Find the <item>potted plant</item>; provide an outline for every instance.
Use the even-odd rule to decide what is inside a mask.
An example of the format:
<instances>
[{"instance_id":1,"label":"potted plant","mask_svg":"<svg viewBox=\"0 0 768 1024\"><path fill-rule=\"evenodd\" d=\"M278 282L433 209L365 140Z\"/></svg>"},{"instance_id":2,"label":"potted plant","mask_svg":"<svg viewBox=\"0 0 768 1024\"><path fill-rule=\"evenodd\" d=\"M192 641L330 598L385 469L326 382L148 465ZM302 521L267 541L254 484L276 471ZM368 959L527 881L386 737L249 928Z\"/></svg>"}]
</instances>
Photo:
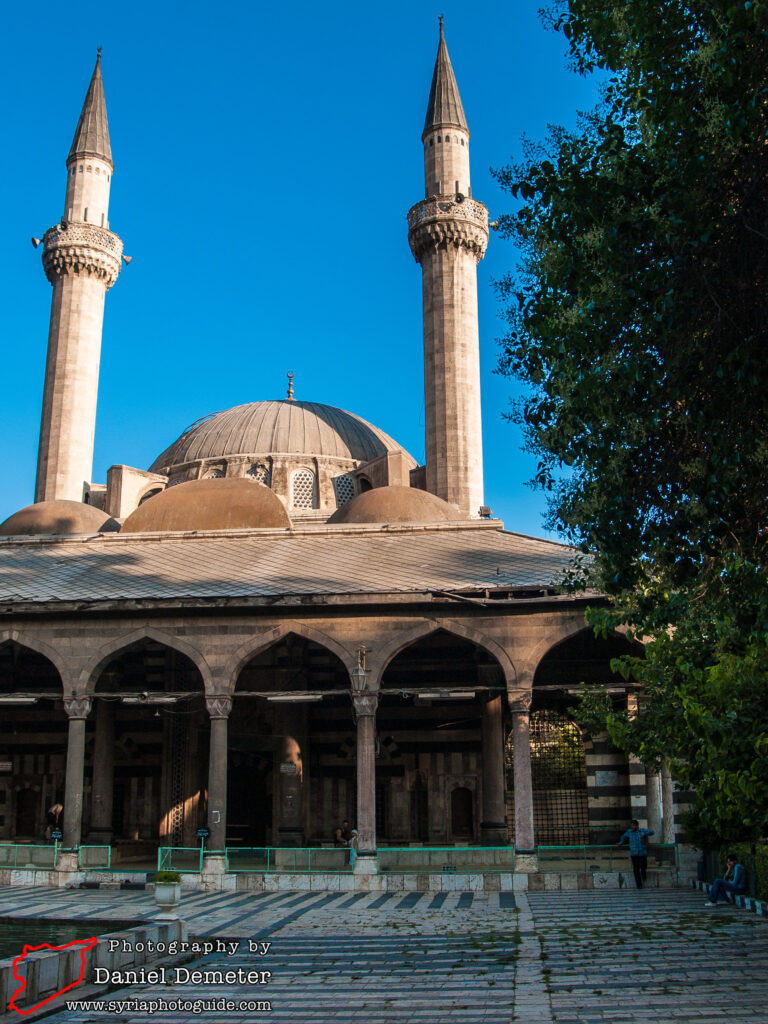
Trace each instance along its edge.
<instances>
[{"instance_id":1,"label":"potted plant","mask_svg":"<svg viewBox=\"0 0 768 1024\"><path fill-rule=\"evenodd\" d=\"M175 910L181 895L181 875L174 871L157 871L154 877L155 888L154 895L161 912L157 917L158 920L177 920Z\"/></svg>"}]
</instances>

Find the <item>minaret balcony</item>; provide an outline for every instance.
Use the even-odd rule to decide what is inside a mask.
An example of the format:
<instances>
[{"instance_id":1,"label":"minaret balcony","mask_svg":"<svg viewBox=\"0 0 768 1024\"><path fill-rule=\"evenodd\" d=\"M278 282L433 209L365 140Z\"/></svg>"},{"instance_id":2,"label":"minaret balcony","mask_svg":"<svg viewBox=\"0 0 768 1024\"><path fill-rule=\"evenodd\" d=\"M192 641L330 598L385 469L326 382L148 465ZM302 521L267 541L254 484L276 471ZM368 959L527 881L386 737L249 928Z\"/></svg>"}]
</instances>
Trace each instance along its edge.
<instances>
[{"instance_id":1,"label":"minaret balcony","mask_svg":"<svg viewBox=\"0 0 768 1024\"><path fill-rule=\"evenodd\" d=\"M430 219L441 220L447 217L471 220L478 222L485 227L486 232L488 227L488 211L484 204L476 200L464 197L454 196L447 197L431 196L412 207L408 214L408 224L410 229L423 222Z\"/></svg>"},{"instance_id":2,"label":"minaret balcony","mask_svg":"<svg viewBox=\"0 0 768 1024\"><path fill-rule=\"evenodd\" d=\"M433 196L418 203L408 212L409 240L415 259L420 262L423 255L429 250L446 247L451 245L469 250L478 262L483 258L488 242L488 210L482 202L460 195Z\"/></svg>"},{"instance_id":3,"label":"minaret balcony","mask_svg":"<svg viewBox=\"0 0 768 1024\"><path fill-rule=\"evenodd\" d=\"M123 244L119 236L102 227L85 222L62 221L47 231L43 238L42 260L47 277L51 281L63 275L83 273L101 278L108 290L120 273Z\"/></svg>"}]
</instances>

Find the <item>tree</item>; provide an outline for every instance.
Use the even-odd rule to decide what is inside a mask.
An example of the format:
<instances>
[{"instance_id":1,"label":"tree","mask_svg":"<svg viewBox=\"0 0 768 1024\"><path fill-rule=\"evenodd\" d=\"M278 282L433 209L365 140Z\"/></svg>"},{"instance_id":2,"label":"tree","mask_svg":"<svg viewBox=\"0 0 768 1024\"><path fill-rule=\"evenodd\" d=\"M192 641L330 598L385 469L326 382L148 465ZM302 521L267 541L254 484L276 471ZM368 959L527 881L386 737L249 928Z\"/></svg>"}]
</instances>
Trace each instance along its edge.
<instances>
[{"instance_id":1,"label":"tree","mask_svg":"<svg viewBox=\"0 0 768 1024\"><path fill-rule=\"evenodd\" d=\"M627 662L624 669L643 684L645 699L635 722L601 708L613 738L650 761L665 752L699 794L698 811L720 836L758 833L768 825L768 797L751 792L753 774L766 794L765 740L758 723L768 721L768 596L765 569L768 495L768 5L760 0L563 0L548 11L553 26L567 36L574 65L585 74L602 68L607 78L601 103L572 133L553 128L541 146L528 146L524 163L497 171L500 183L522 202L517 212L501 219L501 229L523 252L520 270L499 283L509 325L499 369L529 382L531 392L516 411L539 462L536 482L549 492L549 522L592 558L590 579L615 599L614 607L594 620L601 629L623 624L648 643L644 662ZM754 707L758 722L738 735L748 707Z\"/></svg>"},{"instance_id":2,"label":"tree","mask_svg":"<svg viewBox=\"0 0 768 1024\"><path fill-rule=\"evenodd\" d=\"M654 634L642 657L627 657L616 663L626 678L641 685L636 713L616 708L606 694L593 690L586 691L576 718L591 731L606 729L617 747L637 755L646 765L658 767L662 757L671 757L673 774L684 787L696 790L696 800L685 831L703 845L756 839L767 833L768 815L768 643L768 590L763 570L732 556L723 566L721 576L706 589L685 587L656 595L653 609L625 594L612 609L594 616L601 629L628 623L633 636L650 627Z\"/></svg>"}]
</instances>

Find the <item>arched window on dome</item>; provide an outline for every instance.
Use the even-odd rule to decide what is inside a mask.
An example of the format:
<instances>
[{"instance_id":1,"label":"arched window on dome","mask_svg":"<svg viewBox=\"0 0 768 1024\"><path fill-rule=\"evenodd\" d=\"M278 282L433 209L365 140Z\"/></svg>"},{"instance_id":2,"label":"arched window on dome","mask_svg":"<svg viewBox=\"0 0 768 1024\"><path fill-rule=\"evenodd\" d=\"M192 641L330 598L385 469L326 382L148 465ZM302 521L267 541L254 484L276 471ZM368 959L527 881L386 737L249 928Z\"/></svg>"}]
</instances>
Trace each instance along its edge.
<instances>
[{"instance_id":1,"label":"arched window on dome","mask_svg":"<svg viewBox=\"0 0 768 1024\"><path fill-rule=\"evenodd\" d=\"M148 500L158 494L162 492L163 488L161 487L156 487L149 490L141 496L138 502L138 505L141 505Z\"/></svg>"},{"instance_id":2,"label":"arched window on dome","mask_svg":"<svg viewBox=\"0 0 768 1024\"><path fill-rule=\"evenodd\" d=\"M247 471L247 477L267 486L271 487L271 471L268 465L261 464L253 464Z\"/></svg>"},{"instance_id":3,"label":"arched window on dome","mask_svg":"<svg viewBox=\"0 0 768 1024\"><path fill-rule=\"evenodd\" d=\"M226 477L226 472L224 468L220 467L215 467L206 471L203 475L203 479L222 479Z\"/></svg>"},{"instance_id":4,"label":"arched window on dome","mask_svg":"<svg viewBox=\"0 0 768 1024\"><path fill-rule=\"evenodd\" d=\"M333 483L337 509L351 501L355 496L355 483L354 478L351 473L346 473L333 478Z\"/></svg>"},{"instance_id":5,"label":"arched window on dome","mask_svg":"<svg viewBox=\"0 0 768 1024\"><path fill-rule=\"evenodd\" d=\"M306 468L294 471L291 477L291 508L298 509L310 509L318 507L317 502L317 491L315 474Z\"/></svg>"}]
</instances>

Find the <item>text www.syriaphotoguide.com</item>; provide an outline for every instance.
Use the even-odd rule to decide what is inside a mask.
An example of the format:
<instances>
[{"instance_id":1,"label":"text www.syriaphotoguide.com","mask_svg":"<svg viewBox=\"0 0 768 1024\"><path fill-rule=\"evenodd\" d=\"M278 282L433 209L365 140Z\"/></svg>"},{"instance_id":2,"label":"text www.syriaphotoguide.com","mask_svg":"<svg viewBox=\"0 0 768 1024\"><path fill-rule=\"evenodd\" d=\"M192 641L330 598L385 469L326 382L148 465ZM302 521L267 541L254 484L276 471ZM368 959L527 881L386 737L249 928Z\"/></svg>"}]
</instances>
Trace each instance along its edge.
<instances>
[{"instance_id":1,"label":"text www.syriaphotoguide.com","mask_svg":"<svg viewBox=\"0 0 768 1024\"><path fill-rule=\"evenodd\" d=\"M237 1001L220 997L215 999L206 1000L196 999L180 999L166 1000L161 998L149 1000L139 999L113 1000L75 1000L66 1002L67 1010L105 1012L109 1013L140 1012L149 1014L182 1011L199 1014L215 1011L225 1011L270 1012L272 1008L270 1001L241 1000Z\"/></svg>"}]
</instances>

